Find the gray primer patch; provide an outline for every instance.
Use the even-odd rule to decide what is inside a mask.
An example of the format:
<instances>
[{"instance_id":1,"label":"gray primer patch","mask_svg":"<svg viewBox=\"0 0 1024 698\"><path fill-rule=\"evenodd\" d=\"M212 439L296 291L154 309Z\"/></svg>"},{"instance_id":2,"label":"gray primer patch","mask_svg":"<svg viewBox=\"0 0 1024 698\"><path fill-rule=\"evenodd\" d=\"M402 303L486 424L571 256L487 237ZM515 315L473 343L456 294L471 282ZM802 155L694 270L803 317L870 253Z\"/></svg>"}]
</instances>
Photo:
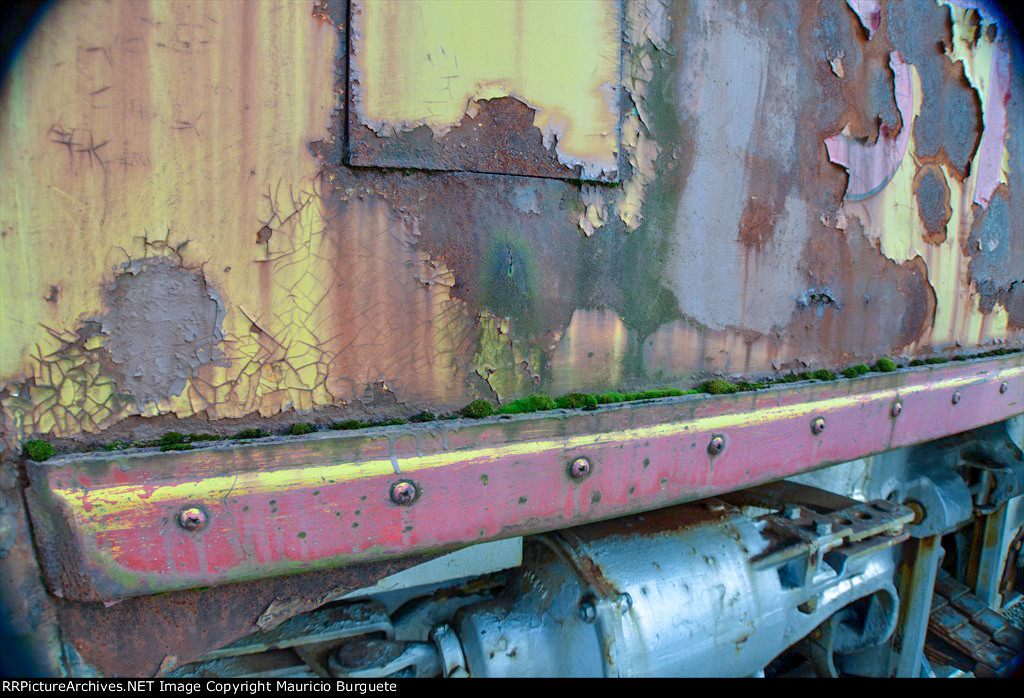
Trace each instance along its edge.
<instances>
[{"instance_id":1,"label":"gray primer patch","mask_svg":"<svg viewBox=\"0 0 1024 698\"><path fill-rule=\"evenodd\" d=\"M1024 288L1024 245L1021 245L1020 222L1015 222L1006 196L1005 187L999 186L986 211L975 205L975 224L968 241L968 253L971 257L969 271L982 297L980 306L983 312L989 312L997 300L1002 300L1015 324L1024 317L1024 297L1021 293Z\"/></svg>"},{"instance_id":2,"label":"gray primer patch","mask_svg":"<svg viewBox=\"0 0 1024 698\"><path fill-rule=\"evenodd\" d=\"M182 394L190 369L213 361L215 344L222 339L220 326L222 318L220 305L207 286L205 278L199 270L184 269L165 257L135 261L127 271L119 275L107 298L108 313L100 322L105 339L104 348L108 355L107 370L116 380L118 392L127 394L142 403Z\"/></svg>"},{"instance_id":3,"label":"gray primer patch","mask_svg":"<svg viewBox=\"0 0 1024 698\"><path fill-rule=\"evenodd\" d=\"M678 86L678 100L684 121L694 125L693 167L681 197L674 228L676 246L667 267L672 289L683 313L716 330L734 325L764 333L786 324L794 311L793 301L803 290L797 266L808 234L806 201L783 190L779 215L767 242L755 256L737 239L742 213L751 199L749 158L770 164L773 171L788 172L796 159L798 93L795 36L780 37L774 45L758 34L739 3L701 4L694 6L692 23L701 29L689 36Z\"/></svg>"},{"instance_id":4,"label":"gray primer patch","mask_svg":"<svg viewBox=\"0 0 1024 698\"><path fill-rule=\"evenodd\" d=\"M532 186L524 185L514 189L510 197L512 205L515 209L521 213L532 213L537 214L540 212L538 200L538 193Z\"/></svg>"},{"instance_id":5,"label":"gray primer patch","mask_svg":"<svg viewBox=\"0 0 1024 698\"><path fill-rule=\"evenodd\" d=\"M940 236L944 241L946 228L950 215L950 191L940 168L936 166L925 166L920 174L915 193L917 200L919 215L927 232L934 236Z\"/></svg>"},{"instance_id":6,"label":"gray primer patch","mask_svg":"<svg viewBox=\"0 0 1024 698\"><path fill-rule=\"evenodd\" d=\"M917 68L922 84L922 106L913 128L917 155L922 158L937 157L943 150L954 167L965 173L981 138L981 105L977 94L966 80L961 63L951 64L949 59L939 47L939 41L949 45L952 41L949 8L928 2L890 2L885 5L887 31L895 48L901 52L905 60ZM951 73L956 75L956 79L949 79Z\"/></svg>"}]
</instances>

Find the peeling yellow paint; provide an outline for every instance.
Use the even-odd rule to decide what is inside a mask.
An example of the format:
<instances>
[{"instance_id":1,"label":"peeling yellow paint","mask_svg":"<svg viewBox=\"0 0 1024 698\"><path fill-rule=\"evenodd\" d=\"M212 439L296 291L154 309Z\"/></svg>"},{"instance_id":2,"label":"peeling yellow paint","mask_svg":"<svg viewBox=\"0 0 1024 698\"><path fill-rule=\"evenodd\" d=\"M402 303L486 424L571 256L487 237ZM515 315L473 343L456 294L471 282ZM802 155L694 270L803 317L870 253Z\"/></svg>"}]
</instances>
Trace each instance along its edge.
<instances>
[{"instance_id":1,"label":"peeling yellow paint","mask_svg":"<svg viewBox=\"0 0 1024 698\"><path fill-rule=\"evenodd\" d=\"M353 0L353 101L360 120L383 136L425 124L439 137L458 125L466 114L474 117L477 101L512 96L535 109L534 125L542 131L546 147L554 144L560 160L569 166L581 165L586 179L615 171L618 149L618 88L620 34L620 4L614 0L532 2L528 0L412 0L369 2Z\"/></svg>"},{"instance_id":2,"label":"peeling yellow paint","mask_svg":"<svg viewBox=\"0 0 1024 698\"><path fill-rule=\"evenodd\" d=\"M543 349L535 345L531 347L511 335L509 318L498 317L484 310L478 318L479 332L479 348L473 359L473 366L477 374L487 382L500 401L534 392L541 381L539 370L544 358Z\"/></svg>"},{"instance_id":3,"label":"peeling yellow paint","mask_svg":"<svg viewBox=\"0 0 1024 698\"><path fill-rule=\"evenodd\" d=\"M579 227L589 238L595 231L605 225L607 221L606 203L603 191L599 187L592 185L583 185L581 193L582 202L585 208L579 219Z\"/></svg>"},{"instance_id":4,"label":"peeling yellow paint","mask_svg":"<svg viewBox=\"0 0 1024 698\"><path fill-rule=\"evenodd\" d=\"M629 162L632 174L623 181L616 205L620 218L630 231L638 230L643 221L642 211L645 189L655 178L654 165L661 151L651 135L651 118L645 104L649 84L654 76L654 52L667 50L670 36L670 23L667 4L664 0L632 0L625 5L625 31L627 39L627 50L623 74L623 87L630 95L635 108L624 115L621 131L622 150Z\"/></svg>"},{"instance_id":5,"label":"peeling yellow paint","mask_svg":"<svg viewBox=\"0 0 1024 698\"><path fill-rule=\"evenodd\" d=\"M964 242L969 235L974 218L973 201L980 151L975 153L970 175L961 183L943 163L940 168L950 192L951 215L946 228L946 239L939 245L927 242L913 184L920 165L917 155L915 138L910 138L903 158L889 182L877 194L858 201L845 200L843 208L846 215L855 215L861 220L866 234L879 242L881 253L898 264L919 257L925 261L929 283L936 294L936 309L932 327L910 349L924 350L952 346L974 346L1010 338L1007 309L998 302L989 314L980 310L980 297L969 275L970 256L964 254ZM966 32L966 12L955 11L954 48L951 60L963 60L971 83L977 89L982 105L987 104L989 82L987 77L992 55L992 44L982 37L973 50ZM903 129L913 129L914 120L920 115L923 100L921 79L916 66L909 65L913 97L912 119L904 119Z\"/></svg>"}]
</instances>

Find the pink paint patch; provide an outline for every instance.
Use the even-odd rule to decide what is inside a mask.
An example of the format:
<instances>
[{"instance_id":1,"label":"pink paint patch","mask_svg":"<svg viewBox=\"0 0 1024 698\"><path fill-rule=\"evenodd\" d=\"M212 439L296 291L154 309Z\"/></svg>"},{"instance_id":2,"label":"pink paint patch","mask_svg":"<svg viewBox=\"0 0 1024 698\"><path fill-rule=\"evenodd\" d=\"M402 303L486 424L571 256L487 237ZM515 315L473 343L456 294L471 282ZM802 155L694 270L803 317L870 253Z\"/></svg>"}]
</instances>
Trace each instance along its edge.
<instances>
[{"instance_id":1,"label":"pink paint patch","mask_svg":"<svg viewBox=\"0 0 1024 698\"><path fill-rule=\"evenodd\" d=\"M849 6L858 17L868 33L869 40L880 25L880 19L881 9L880 0L846 0Z\"/></svg>"},{"instance_id":2,"label":"pink paint patch","mask_svg":"<svg viewBox=\"0 0 1024 698\"><path fill-rule=\"evenodd\" d=\"M984 111L984 129L979 149L979 163L975 187L974 202L986 208L1000 180L1002 157L1006 127L1007 107L1010 95L1009 56L1005 42L999 41L993 52L988 96Z\"/></svg>"},{"instance_id":3,"label":"pink paint patch","mask_svg":"<svg viewBox=\"0 0 1024 698\"><path fill-rule=\"evenodd\" d=\"M890 64L894 77L894 94L903 125L899 133L893 138L883 123L877 141L869 145L841 133L824 139L830 161L846 168L849 173L849 180L845 199L850 200L860 200L868 198L879 192L892 178L903 159L910 136L913 105L913 87L909 64L905 63L897 50L890 54Z\"/></svg>"}]
</instances>

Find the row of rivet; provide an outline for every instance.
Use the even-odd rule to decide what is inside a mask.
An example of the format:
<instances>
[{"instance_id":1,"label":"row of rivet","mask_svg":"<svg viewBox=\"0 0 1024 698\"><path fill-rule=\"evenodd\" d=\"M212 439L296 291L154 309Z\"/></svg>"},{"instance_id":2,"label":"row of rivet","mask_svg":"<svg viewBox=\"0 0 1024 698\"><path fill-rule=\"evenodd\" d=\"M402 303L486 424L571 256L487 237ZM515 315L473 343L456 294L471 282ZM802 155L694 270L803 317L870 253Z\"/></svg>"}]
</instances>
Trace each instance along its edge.
<instances>
[{"instance_id":1,"label":"row of rivet","mask_svg":"<svg viewBox=\"0 0 1024 698\"><path fill-rule=\"evenodd\" d=\"M419 492L415 484L407 479L392 484L390 488L390 500L397 505L406 506L413 504L418 497ZM207 524L207 516L204 510L195 506L189 506L179 512L178 523L184 529L190 531L198 531ZM573 480L581 480L588 476L592 468L590 461L584 457L578 457L569 464L568 473ZM718 456L725 448L726 443L724 435L714 434L706 448L710 456ZM824 432L826 424L824 417L818 416L813 419L810 427L813 434L818 435ZM899 417L903 409L902 401L898 400L892 404L890 413L892 418ZM957 405L961 399L961 391L955 391L952 396L952 404ZM1008 390L1008 382L1002 381L999 387L1000 394L1005 394Z\"/></svg>"}]
</instances>

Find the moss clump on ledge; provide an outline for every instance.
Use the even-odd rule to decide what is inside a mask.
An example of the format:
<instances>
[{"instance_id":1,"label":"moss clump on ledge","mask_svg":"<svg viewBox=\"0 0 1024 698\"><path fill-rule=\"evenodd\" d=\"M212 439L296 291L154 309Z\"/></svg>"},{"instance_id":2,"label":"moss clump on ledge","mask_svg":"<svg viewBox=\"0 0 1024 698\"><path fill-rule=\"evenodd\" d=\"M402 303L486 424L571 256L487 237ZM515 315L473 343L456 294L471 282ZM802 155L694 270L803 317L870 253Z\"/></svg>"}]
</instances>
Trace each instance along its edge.
<instances>
[{"instance_id":1,"label":"moss clump on ledge","mask_svg":"<svg viewBox=\"0 0 1024 698\"><path fill-rule=\"evenodd\" d=\"M332 423L327 428L334 430L349 430L456 419L461 416L478 419L498 414L505 415L563 409L596 410L597 406L703 393L721 395L766 389L771 386L806 381L835 381L839 376L829 368L810 372L794 373L753 382L743 381L732 382L723 378L711 379L688 391L674 388L629 392L611 391L597 394L570 393L553 400L549 395L537 394L507 403L497 409L486 399L474 400L460 411L437 415L425 410L409 417L367 421L355 419ZM183 434L179 432L168 432L155 439L130 441L118 440L106 445L94 445L69 452L114 451L138 448L158 448L162 451L190 451L198 442L257 439L272 436L271 432L257 428L249 428L230 436L210 434ZM937 357L911 360L907 365L914 367L1021 353L1021 348L1001 348L973 355L960 354L950 358ZM851 379L872 372L888 373L905 367L888 357L882 357L872 365L858 364L841 370L842 377ZM46 441L35 439L24 442L24 456L34 461L45 461L56 454L55 448ZM309 423L294 423L283 434L302 435L318 431L322 428Z\"/></svg>"},{"instance_id":2,"label":"moss clump on ledge","mask_svg":"<svg viewBox=\"0 0 1024 698\"><path fill-rule=\"evenodd\" d=\"M251 428L249 429L245 429L235 434L232 438L235 439L255 439L270 436L270 433L258 428Z\"/></svg>"},{"instance_id":3,"label":"moss clump on ledge","mask_svg":"<svg viewBox=\"0 0 1024 698\"><path fill-rule=\"evenodd\" d=\"M871 369L865 364L859 364L847 368L842 371L843 376L847 378L852 378L869 373Z\"/></svg>"},{"instance_id":4,"label":"moss clump on ledge","mask_svg":"<svg viewBox=\"0 0 1024 698\"><path fill-rule=\"evenodd\" d=\"M701 391L713 395L730 394L735 393L740 391L739 386L724 379L719 378L705 382L701 387Z\"/></svg>"},{"instance_id":5,"label":"moss clump on ledge","mask_svg":"<svg viewBox=\"0 0 1024 698\"><path fill-rule=\"evenodd\" d=\"M408 420L401 418L393 418L393 419L370 421L356 420L347 420L330 424L328 428L332 430L349 430L376 427L406 424Z\"/></svg>"},{"instance_id":6,"label":"moss clump on ledge","mask_svg":"<svg viewBox=\"0 0 1024 698\"><path fill-rule=\"evenodd\" d=\"M874 370L878 372L890 372L895 371L898 367L896 363L889 357L881 357L874 363Z\"/></svg>"},{"instance_id":7,"label":"moss clump on ledge","mask_svg":"<svg viewBox=\"0 0 1024 698\"><path fill-rule=\"evenodd\" d=\"M509 414L530 413L540 411L544 411L555 409L555 403L549 395L539 394L510 402L502 406L498 410L498 414Z\"/></svg>"},{"instance_id":8,"label":"moss clump on ledge","mask_svg":"<svg viewBox=\"0 0 1024 698\"><path fill-rule=\"evenodd\" d=\"M160 446L162 450L166 447L185 443L185 436L178 432L168 432L161 436L157 441L157 445Z\"/></svg>"},{"instance_id":9,"label":"moss clump on ledge","mask_svg":"<svg viewBox=\"0 0 1024 698\"><path fill-rule=\"evenodd\" d=\"M475 419L479 419L493 415L495 411L493 407L489 401L482 399L478 399L471 402L461 411L463 416Z\"/></svg>"},{"instance_id":10,"label":"moss clump on ledge","mask_svg":"<svg viewBox=\"0 0 1024 698\"><path fill-rule=\"evenodd\" d=\"M24 442L24 455L31 460L38 462L42 462L47 460L55 454L55 449L51 444L42 440L35 439Z\"/></svg>"},{"instance_id":11,"label":"moss clump on ledge","mask_svg":"<svg viewBox=\"0 0 1024 698\"><path fill-rule=\"evenodd\" d=\"M561 396L555 400L555 407L563 409L572 409L592 407L596 407L598 403L597 397L593 395L581 393L571 393Z\"/></svg>"}]
</instances>

